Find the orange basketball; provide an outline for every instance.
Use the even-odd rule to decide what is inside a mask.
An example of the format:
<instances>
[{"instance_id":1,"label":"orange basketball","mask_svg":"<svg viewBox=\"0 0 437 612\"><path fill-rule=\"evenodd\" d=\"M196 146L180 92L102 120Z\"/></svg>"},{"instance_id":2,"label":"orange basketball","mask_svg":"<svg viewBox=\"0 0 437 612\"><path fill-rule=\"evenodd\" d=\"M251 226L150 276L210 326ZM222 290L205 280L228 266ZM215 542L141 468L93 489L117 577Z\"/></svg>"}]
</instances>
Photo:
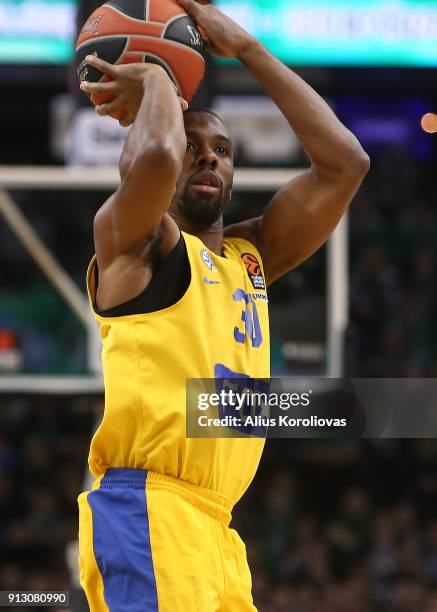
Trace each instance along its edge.
<instances>
[{"instance_id":1,"label":"orange basketball","mask_svg":"<svg viewBox=\"0 0 437 612\"><path fill-rule=\"evenodd\" d=\"M194 22L174 0L109 0L90 15L79 34L76 46L76 57L77 73L80 81L85 80L92 82L103 80L102 74L85 62L85 56L94 54L111 64L119 64L141 62L149 62L158 64L164 68L176 86L180 95L188 101L192 99L204 75L205 69L204 49L201 35ZM97 100L101 103L107 100Z\"/></svg>"}]
</instances>

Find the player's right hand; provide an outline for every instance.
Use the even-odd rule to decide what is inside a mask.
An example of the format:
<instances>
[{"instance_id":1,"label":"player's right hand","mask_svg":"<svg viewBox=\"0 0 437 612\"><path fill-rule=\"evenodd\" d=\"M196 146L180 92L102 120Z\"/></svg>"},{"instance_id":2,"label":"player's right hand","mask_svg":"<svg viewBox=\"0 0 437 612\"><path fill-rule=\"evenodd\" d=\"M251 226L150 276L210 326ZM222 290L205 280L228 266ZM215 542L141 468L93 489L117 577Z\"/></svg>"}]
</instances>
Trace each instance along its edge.
<instances>
[{"instance_id":1,"label":"player's right hand","mask_svg":"<svg viewBox=\"0 0 437 612\"><path fill-rule=\"evenodd\" d=\"M208 51L217 56L227 58L240 58L247 46L253 41L253 37L246 31L230 18L213 5L209 4L208 0L175 0L194 20L196 24L205 35L203 40Z\"/></svg>"},{"instance_id":2,"label":"player's right hand","mask_svg":"<svg viewBox=\"0 0 437 612\"><path fill-rule=\"evenodd\" d=\"M98 83L83 81L80 85L81 90L88 94L95 107L96 112L100 115L109 115L119 120L120 125L127 127L133 123L145 93L145 79L148 73L154 72L159 73L169 78L165 70L156 64L146 63L138 63L113 65L93 55L89 55L85 58L89 65L98 70L104 75L104 80ZM179 96L182 111L188 110L188 103Z\"/></svg>"}]
</instances>

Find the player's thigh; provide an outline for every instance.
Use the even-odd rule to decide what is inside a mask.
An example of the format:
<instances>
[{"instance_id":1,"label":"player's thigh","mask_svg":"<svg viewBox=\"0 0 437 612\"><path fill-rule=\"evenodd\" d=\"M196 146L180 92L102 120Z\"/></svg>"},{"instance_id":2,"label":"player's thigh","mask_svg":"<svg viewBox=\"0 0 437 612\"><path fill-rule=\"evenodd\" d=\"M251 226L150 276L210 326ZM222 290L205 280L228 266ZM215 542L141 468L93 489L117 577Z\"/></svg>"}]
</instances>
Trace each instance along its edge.
<instances>
[{"instance_id":1,"label":"player's thigh","mask_svg":"<svg viewBox=\"0 0 437 612\"><path fill-rule=\"evenodd\" d=\"M104 586L102 576L95 557L93 542L93 527L92 512L87 499L88 493L84 492L78 497L79 511L79 555L78 559L80 578L80 583L85 593L89 606L91 612L108 612L109 609L104 598Z\"/></svg>"},{"instance_id":2,"label":"player's thigh","mask_svg":"<svg viewBox=\"0 0 437 612\"><path fill-rule=\"evenodd\" d=\"M219 608L219 612L233 612L237 610L240 612L256 612L257 610L253 602L252 593L252 581L247 559L246 547L237 532L233 529L221 526L221 545L223 553L225 578L226 587L225 591L225 595Z\"/></svg>"},{"instance_id":3,"label":"player's thigh","mask_svg":"<svg viewBox=\"0 0 437 612\"><path fill-rule=\"evenodd\" d=\"M162 490L150 489L147 493L149 516L150 539L160 612L213 612L218 609L223 592L223 575L217 541L217 528L213 519L175 493Z\"/></svg>"}]
</instances>

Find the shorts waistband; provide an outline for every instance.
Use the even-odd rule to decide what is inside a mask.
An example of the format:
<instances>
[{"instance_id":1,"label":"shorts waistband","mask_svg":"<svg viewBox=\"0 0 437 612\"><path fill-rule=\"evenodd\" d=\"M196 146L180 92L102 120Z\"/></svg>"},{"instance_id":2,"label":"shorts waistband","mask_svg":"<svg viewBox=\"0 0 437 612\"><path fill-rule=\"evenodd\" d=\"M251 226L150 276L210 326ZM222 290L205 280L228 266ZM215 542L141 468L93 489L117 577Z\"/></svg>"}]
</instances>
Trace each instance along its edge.
<instances>
[{"instance_id":1,"label":"shorts waistband","mask_svg":"<svg viewBox=\"0 0 437 612\"><path fill-rule=\"evenodd\" d=\"M186 501L215 519L227 525L230 523L233 504L230 499L211 490L173 477L141 469L111 468L106 470L104 475L92 488L107 489L123 489L127 488L140 489L158 489L171 491L183 497Z\"/></svg>"}]
</instances>

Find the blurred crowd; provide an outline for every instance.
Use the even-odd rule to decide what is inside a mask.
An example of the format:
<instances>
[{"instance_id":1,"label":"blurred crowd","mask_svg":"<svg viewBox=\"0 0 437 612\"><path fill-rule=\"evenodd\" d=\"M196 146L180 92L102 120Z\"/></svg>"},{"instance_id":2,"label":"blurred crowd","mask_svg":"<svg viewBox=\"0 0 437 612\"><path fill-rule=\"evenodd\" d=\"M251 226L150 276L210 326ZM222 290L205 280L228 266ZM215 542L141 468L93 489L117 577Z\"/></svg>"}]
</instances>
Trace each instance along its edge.
<instances>
[{"instance_id":1,"label":"blurred crowd","mask_svg":"<svg viewBox=\"0 0 437 612\"><path fill-rule=\"evenodd\" d=\"M70 590L71 578L67 566L67 545L77 539L77 495L82 489L90 436L101 400L86 398L67 399L50 396L40 396L14 398L2 395L0 414L0 590Z\"/></svg>"},{"instance_id":2,"label":"blurred crowd","mask_svg":"<svg viewBox=\"0 0 437 612\"><path fill-rule=\"evenodd\" d=\"M245 540L253 573L254 598L261 612L367 612L383 610L387 612L437 612L437 440L400 441L394 440L361 441L311 440L271 440L268 444L259 474L244 500L235 512L235 525Z\"/></svg>"},{"instance_id":3,"label":"blurred crowd","mask_svg":"<svg viewBox=\"0 0 437 612\"><path fill-rule=\"evenodd\" d=\"M434 315L437 304L436 280L437 274L437 211L435 207L437 184L434 179L435 169L433 165L416 165L403 148L389 150L375 162L355 200L350 213L351 232L350 237L351 256L350 288L351 322L348 341L348 374L359 377L434 377L437 372L437 322Z\"/></svg>"},{"instance_id":4,"label":"blurred crowd","mask_svg":"<svg viewBox=\"0 0 437 612\"><path fill-rule=\"evenodd\" d=\"M437 612L437 440L314 440L272 440L268 442L258 475L245 497L235 509L233 524L245 541L252 570L254 599L261 612ZM77 495L82 489L90 436L102 403L99 397L35 397L3 398L0 414L0 590L47 589L73 591L71 543L77 538ZM71 607L76 612L82 612L83 608Z\"/></svg>"}]
</instances>

